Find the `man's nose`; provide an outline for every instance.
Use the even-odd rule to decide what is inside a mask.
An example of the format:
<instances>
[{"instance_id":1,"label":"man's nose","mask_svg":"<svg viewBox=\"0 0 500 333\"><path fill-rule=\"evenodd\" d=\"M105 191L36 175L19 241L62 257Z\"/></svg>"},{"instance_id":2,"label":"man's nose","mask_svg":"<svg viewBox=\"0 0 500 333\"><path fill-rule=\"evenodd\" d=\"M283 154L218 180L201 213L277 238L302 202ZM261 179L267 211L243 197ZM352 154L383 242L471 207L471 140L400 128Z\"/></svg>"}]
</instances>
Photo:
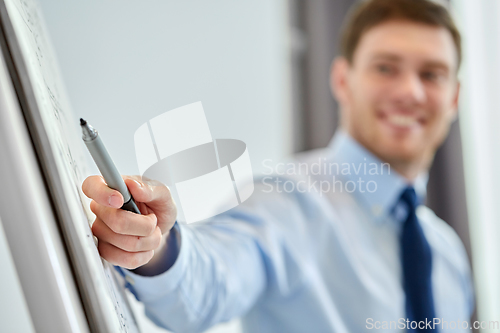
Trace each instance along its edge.
<instances>
[{"instance_id":1,"label":"man's nose","mask_svg":"<svg viewBox=\"0 0 500 333\"><path fill-rule=\"evenodd\" d=\"M401 102L405 104L417 104L425 102L426 98L426 93L424 84L421 80L420 76L416 73L406 73L401 76L397 83L396 94L396 98Z\"/></svg>"}]
</instances>

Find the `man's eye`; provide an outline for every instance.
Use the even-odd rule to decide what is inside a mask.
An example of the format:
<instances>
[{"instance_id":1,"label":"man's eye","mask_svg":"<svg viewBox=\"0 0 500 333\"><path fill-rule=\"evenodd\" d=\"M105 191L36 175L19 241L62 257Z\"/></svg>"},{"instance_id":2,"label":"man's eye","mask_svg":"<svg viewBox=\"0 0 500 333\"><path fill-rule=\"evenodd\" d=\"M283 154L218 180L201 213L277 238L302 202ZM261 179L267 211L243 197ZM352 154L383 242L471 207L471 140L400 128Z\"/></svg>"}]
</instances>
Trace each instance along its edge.
<instances>
[{"instance_id":1,"label":"man's eye","mask_svg":"<svg viewBox=\"0 0 500 333\"><path fill-rule=\"evenodd\" d=\"M383 64L379 64L378 66L377 64L377 70L379 73L386 74L390 74L394 72L394 70L391 66Z\"/></svg>"},{"instance_id":2,"label":"man's eye","mask_svg":"<svg viewBox=\"0 0 500 333\"><path fill-rule=\"evenodd\" d=\"M435 81L439 79L440 75L438 73L430 71L426 71L421 74L422 79L426 80L427 81Z\"/></svg>"}]
</instances>

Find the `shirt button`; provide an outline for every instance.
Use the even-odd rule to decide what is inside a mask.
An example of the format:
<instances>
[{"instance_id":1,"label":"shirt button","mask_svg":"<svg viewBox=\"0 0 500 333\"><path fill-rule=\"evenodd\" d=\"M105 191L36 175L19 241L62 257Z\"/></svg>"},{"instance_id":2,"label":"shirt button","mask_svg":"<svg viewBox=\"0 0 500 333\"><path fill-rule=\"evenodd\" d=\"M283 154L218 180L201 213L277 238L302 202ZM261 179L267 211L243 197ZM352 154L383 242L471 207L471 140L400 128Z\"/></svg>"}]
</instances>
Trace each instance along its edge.
<instances>
[{"instance_id":1,"label":"shirt button","mask_svg":"<svg viewBox=\"0 0 500 333\"><path fill-rule=\"evenodd\" d=\"M127 275L125 276L125 280L131 284L132 285L136 284L135 283L135 281L131 276Z\"/></svg>"}]
</instances>

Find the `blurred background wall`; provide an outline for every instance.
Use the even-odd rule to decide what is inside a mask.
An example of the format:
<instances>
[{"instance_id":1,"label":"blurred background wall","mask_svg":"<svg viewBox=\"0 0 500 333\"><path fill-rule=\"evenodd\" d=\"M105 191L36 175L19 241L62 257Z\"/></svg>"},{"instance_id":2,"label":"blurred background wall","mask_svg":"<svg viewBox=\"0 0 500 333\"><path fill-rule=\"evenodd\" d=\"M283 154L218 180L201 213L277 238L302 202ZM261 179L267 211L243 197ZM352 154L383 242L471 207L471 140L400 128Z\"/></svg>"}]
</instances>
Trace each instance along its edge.
<instances>
[{"instance_id":1,"label":"blurred background wall","mask_svg":"<svg viewBox=\"0 0 500 333\"><path fill-rule=\"evenodd\" d=\"M500 147L500 94L500 1L483 1L453 0L452 2L458 22L464 38L464 66L461 72L462 90L460 112L460 126L462 133L467 200L469 212L470 231L477 296L478 320L500 320L500 218L498 189L500 185L500 159L498 154ZM497 329L483 330L489 332L499 331Z\"/></svg>"},{"instance_id":2,"label":"blurred background wall","mask_svg":"<svg viewBox=\"0 0 500 333\"><path fill-rule=\"evenodd\" d=\"M202 101L213 138L239 138L247 143L254 168L258 172L264 159L277 160L294 152L325 146L335 131L338 122L337 105L331 95L328 80L331 61L338 53L337 44L342 20L354 0L265 0L243 1L216 0L208 2L199 0L96 1L73 1L39 0L59 62L73 110L77 117L87 118L100 132L121 173L134 174L138 172L134 154L133 133L144 121L169 110L196 101ZM500 180L494 169L500 163L493 151L499 141L496 132L498 100L495 96L499 81L490 77L493 70L498 73L499 39L500 29L497 22L500 15L500 5L494 1L453 0L452 4L465 37L465 61L461 76L463 84L460 120L453 125L450 136L438 153L430 175L427 204L457 231L465 245L474 265L480 320L493 320L500 311L498 258L499 250L495 236L500 236L495 196L495 186ZM214 328L211 332L239 332L238 321ZM138 317L145 332L164 332L150 323L143 315ZM140 304L134 302L134 307L141 311ZM469 235L469 219L473 243ZM464 159L466 180L464 184Z\"/></svg>"},{"instance_id":3,"label":"blurred background wall","mask_svg":"<svg viewBox=\"0 0 500 333\"><path fill-rule=\"evenodd\" d=\"M237 2L226 0L210 2L200 1L160 1L156 0L138 1L74 1L40 0L45 18L55 49L75 115L84 117L100 131L121 172L127 174L138 174L134 151L133 138L135 130L146 121L169 110L194 102L202 101L213 138L236 138L247 142L255 169L261 167L257 162L267 158L275 158L291 151L290 141L289 84L287 12L285 0L269 1L262 0Z\"/></svg>"}]
</instances>

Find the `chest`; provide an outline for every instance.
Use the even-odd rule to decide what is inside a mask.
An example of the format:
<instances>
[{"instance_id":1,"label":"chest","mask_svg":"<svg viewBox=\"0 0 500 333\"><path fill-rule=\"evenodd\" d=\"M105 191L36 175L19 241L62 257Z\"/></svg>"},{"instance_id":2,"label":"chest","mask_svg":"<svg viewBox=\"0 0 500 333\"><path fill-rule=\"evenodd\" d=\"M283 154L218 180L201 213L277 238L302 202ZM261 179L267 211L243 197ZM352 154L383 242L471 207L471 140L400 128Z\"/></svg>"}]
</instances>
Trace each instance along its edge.
<instances>
[{"instance_id":1,"label":"chest","mask_svg":"<svg viewBox=\"0 0 500 333\"><path fill-rule=\"evenodd\" d=\"M400 230L394 220L374 221L360 208L354 209L355 203L338 200L332 208L334 214L323 221L318 233L312 237L315 239L315 266L310 274L313 284L322 286L343 317L350 318L355 322L364 322L368 318L383 321L395 321L405 317L405 295L403 290L402 261L400 250ZM452 320L456 318L468 320L468 301L463 278L444 256L430 243L433 254L433 265L432 282L436 314L441 318Z\"/></svg>"}]
</instances>

